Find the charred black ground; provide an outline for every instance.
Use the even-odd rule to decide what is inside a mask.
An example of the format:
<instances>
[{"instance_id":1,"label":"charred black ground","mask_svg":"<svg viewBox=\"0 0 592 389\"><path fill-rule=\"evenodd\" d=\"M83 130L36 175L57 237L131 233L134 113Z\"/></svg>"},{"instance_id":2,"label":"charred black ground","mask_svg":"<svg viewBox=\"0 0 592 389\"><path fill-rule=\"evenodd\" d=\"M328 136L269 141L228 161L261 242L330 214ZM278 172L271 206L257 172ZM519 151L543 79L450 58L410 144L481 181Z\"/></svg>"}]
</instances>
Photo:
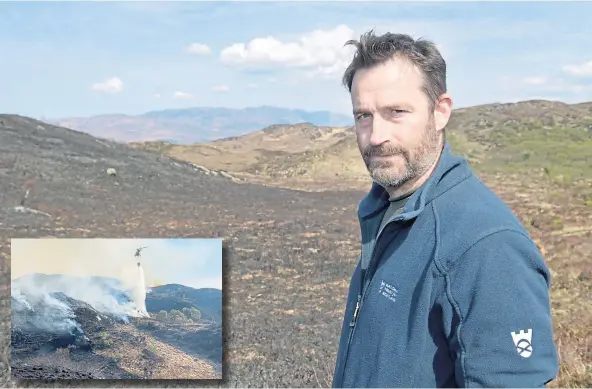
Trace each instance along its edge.
<instances>
[{"instance_id":1,"label":"charred black ground","mask_svg":"<svg viewBox=\"0 0 592 389\"><path fill-rule=\"evenodd\" d=\"M148 308L151 318L130 316L115 310L110 310L75 299L62 292L51 292L66 284L73 290L92 285L108 285L104 292L125 304L131 301L127 291L116 288L117 280L103 277L77 277L37 274L32 274L12 280L11 316L12 322L11 339L12 375L14 379L133 379L162 378L166 373L168 359L174 360L175 356L161 346L166 345L211 367L209 375L204 372L201 378L213 378L221 376L222 350L222 320L213 321L206 315L194 316L191 321L180 311L170 317L160 317L163 311L171 313L179 307L179 298L176 294L182 295L183 309L195 309L194 314L204 308L211 311L221 310L222 296L220 289L196 289L180 285L164 285L150 289L146 299L148 307L154 307L156 301L158 310ZM139 351L135 355L130 350Z\"/></svg>"},{"instance_id":2,"label":"charred black ground","mask_svg":"<svg viewBox=\"0 0 592 389\"><path fill-rule=\"evenodd\" d=\"M309 193L234 182L224 177L207 175L186 163L22 117L5 115L0 117L0 185L3 189L0 200L0 233L2 237L2 312L9 313L9 238L30 237L223 237L225 241L225 264L228 268L226 304L223 314L227 324L225 334L226 386L327 386L332 370L347 280L356 257L358 231L355 221L355 207L363 193ZM4 315L2 331L2 364L9 365L9 317ZM7 369L1 371L2 386L15 386ZM27 188L32 188L23 208L19 207ZM117 169L116 175L106 174L109 168ZM120 385L111 381L104 385ZM151 385L143 380L139 385Z\"/></svg>"}]
</instances>

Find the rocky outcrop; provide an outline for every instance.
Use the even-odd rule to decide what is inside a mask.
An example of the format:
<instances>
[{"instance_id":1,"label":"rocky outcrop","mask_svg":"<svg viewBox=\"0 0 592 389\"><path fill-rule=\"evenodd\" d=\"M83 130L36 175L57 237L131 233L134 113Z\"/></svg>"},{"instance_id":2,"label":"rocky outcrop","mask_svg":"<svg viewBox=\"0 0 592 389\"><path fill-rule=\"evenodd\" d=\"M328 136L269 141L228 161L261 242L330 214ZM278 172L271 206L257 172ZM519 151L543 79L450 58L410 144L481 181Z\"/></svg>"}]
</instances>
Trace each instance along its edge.
<instances>
[{"instance_id":1,"label":"rocky outcrop","mask_svg":"<svg viewBox=\"0 0 592 389\"><path fill-rule=\"evenodd\" d=\"M195 163L187 163L191 166L192 166L195 171L199 171L205 173L206 175L219 176L229 179L236 182L242 180L238 178L223 170L217 170L209 169L201 165L193 164Z\"/></svg>"}]
</instances>

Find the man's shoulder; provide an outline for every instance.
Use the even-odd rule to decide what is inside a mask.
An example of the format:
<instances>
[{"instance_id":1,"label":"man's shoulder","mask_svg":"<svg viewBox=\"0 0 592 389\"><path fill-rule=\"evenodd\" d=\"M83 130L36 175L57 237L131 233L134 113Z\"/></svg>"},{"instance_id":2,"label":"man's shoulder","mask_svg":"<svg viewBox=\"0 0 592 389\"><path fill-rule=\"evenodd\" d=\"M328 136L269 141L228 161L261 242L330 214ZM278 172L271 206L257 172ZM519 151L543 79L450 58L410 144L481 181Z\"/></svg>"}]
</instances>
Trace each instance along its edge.
<instances>
[{"instance_id":1,"label":"man's shoulder","mask_svg":"<svg viewBox=\"0 0 592 389\"><path fill-rule=\"evenodd\" d=\"M457 229L468 235L477 235L493 228L510 228L523 230L523 226L514 212L505 202L502 198L472 173L468 178L433 200L432 205L433 211L438 214L441 224L446 226L448 230Z\"/></svg>"},{"instance_id":2,"label":"man's shoulder","mask_svg":"<svg viewBox=\"0 0 592 389\"><path fill-rule=\"evenodd\" d=\"M518 234L530 239L527 231L510 207L490 188L475 176L472 175L465 180L441 195L432 202L431 207L435 217L438 221L437 225L442 265L446 268L450 267L457 258L476 244L496 234Z\"/></svg>"}]
</instances>

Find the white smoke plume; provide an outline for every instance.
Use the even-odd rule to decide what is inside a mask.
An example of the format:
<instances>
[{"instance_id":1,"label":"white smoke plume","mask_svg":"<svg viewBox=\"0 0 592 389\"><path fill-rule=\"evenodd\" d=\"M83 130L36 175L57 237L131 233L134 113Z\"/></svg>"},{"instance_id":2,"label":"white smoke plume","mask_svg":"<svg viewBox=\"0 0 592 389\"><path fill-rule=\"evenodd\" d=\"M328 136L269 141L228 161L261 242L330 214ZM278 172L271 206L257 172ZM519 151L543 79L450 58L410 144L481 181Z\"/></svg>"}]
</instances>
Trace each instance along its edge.
<instances>
[{"instance_id":1,"label":"white smoke plume","mask_svg":"<svg viewBox=\"0 0 592 389\"><path fill-rule=\"evenodd\" d=\"M12 325L20 328L29 330L33 329L57 333L71 333L75 330L81 331L80 327L75 320L75 316L71 309L68 305L49 294L40 292L31 294L21 289L19 285L13 286L12 295L14 301L11 305L13 316L13 320Z\"/></svg>"},{"instance_id":2,"label":"white smoke plume","mask_svg":"<svg viewBox=\"0 0 592 389\"><path fill-rule=\"evenodd\" d=\"M73 331L77 326L74 315L68 304L55 297L56 292L87 304L99 312L127 322L129 317L147 317L146 300L146 281L143 267L138 265L133 250L110 250L108 244L103 252L88 244L88 240L69 240L65 243L52 239L40 240L13 240L11 244L11 258L13 266L11 289L13 311L16 315L17 325L30 326L53 332ZM60 243L51 250L51 241Z\"/></svg>"},{"instance_id":3,"label":"white smoke plume","mask_svg":"<svg viewBox=\"0 0 592 389\"><path fill-rule=\"evenodd\" d=\"M47 275L45 276L37 274L22 277L12 282L11 289L12 296L18 295L25 299L30 303L44 301L48 303L52 302L47 296L51 293L60 292L70 297L84 302L88 304L98 311L103 313L112 315L120 318L127 315L134 316L134 312L136 308L133 301L125 301L123 293L118 301L116 292L124 292L123 284L114 279L108 279L89 277L75 277L63 275Z\"/></svg>"}]
</instances>

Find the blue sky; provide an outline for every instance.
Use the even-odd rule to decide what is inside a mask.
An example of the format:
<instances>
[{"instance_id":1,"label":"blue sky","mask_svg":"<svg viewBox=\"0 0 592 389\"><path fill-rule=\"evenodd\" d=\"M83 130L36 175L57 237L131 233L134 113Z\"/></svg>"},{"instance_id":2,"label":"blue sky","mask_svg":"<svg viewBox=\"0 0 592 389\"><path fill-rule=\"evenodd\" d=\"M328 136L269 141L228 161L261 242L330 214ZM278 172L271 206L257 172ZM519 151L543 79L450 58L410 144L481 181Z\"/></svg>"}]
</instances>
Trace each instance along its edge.
<instances>
[{"instance_id":1,"label":"blue sky","mask_svg":"<svg viewBox=\"0 0 592 389\"><path fill-rule=\"evenodd\" d=\"M176 283L197 288L215 288L222 289L222 239L13 239L11 243L11 280L28 273L63 274L78 276L104 276L118 278L125 282L135 282L137 271L137 260L134 256L136 247L148 246L141 253L141 263L144 270L147 287L163 284Z\"/></svg>"},{"instance_id":2,"label":"blue sky","mask_svg":"<svg viewBox=\"0 0 592 389\"><path fill-rule=\"evenodd\" d=\"M0 111L44 118L115 113L138 114L152 110L198 106L240 107L266 105L350 113L349 96L339 81L350 55L343 43L367 30L402 32L431 39L440 46L449 68L448 85L457 107L538 98L575 102L592 100L592 25L592 2L499 2L396 3L378 2L225 2L184 2L0 2L0 52L3 58L0 62Z\"/></svg>"}]
</instances>

